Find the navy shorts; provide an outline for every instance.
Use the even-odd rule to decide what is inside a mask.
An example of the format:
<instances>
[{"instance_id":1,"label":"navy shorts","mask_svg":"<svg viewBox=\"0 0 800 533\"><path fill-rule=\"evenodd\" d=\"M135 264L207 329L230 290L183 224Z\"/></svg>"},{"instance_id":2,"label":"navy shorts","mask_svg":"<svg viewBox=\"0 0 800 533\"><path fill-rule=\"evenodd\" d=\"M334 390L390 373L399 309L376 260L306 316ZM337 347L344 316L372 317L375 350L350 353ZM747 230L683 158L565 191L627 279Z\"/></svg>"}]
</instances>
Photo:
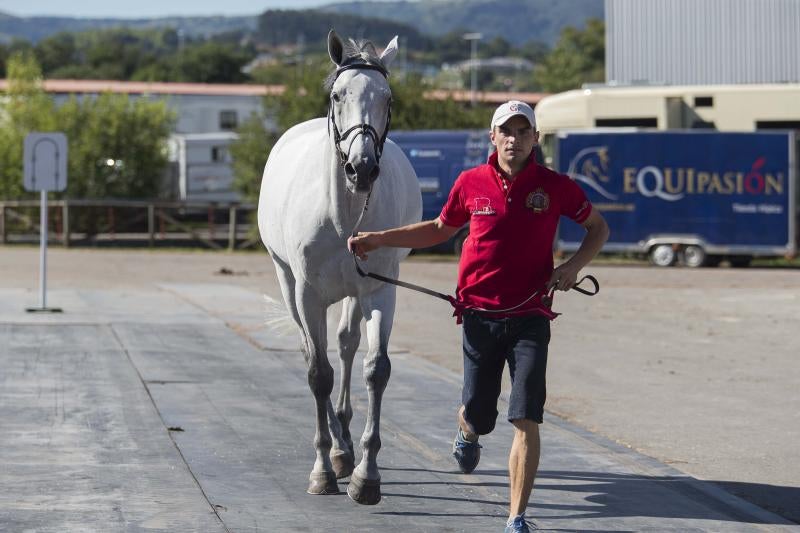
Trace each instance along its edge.
<instances>
[{"instance_id":1,"label":"navy shorts","mask_svg":"<svg viewBox=\"0 0 800 533\"><path fill-rule=\"evenodd\" d=\"M464 416L478 434L489 434L494 428L498 413L497 408L504 365L508 362L512 385L509 403L508 420L528 419L541 424L546 396L546 369L548 346L550 339L550 319L540 315L532 315L498 318L467 311L463 316L464 381L462 393L462 401L465 408Z\"/></svg>"}]
</instances>

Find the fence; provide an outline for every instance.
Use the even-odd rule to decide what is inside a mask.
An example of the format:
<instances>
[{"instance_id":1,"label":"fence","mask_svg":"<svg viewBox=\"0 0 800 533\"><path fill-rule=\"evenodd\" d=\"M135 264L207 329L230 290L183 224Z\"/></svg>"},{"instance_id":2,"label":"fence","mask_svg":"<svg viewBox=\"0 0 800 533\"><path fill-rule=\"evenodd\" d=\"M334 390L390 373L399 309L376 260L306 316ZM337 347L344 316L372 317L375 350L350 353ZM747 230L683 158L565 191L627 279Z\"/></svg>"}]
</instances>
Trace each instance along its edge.
<instances>
[{"instance_id":1,"label":"fence","mask_svg":"<svg viewBox=\"0 0 800 533\"><path fill-rule=\"evenodd\" d=\"M151 246L170 244L183 245L191 243L199 243L209 248L233 250L255 246L259 241L253 220L256 206L249 204L209 202L182 202L119 200L57 200L48 202L49 235L52 241L67 247L73 245L97 245L103 243L121 243ZM18 201L0 201L0 244L27 242L39 242L39 201Z\"/></svg>"}]
</instances>

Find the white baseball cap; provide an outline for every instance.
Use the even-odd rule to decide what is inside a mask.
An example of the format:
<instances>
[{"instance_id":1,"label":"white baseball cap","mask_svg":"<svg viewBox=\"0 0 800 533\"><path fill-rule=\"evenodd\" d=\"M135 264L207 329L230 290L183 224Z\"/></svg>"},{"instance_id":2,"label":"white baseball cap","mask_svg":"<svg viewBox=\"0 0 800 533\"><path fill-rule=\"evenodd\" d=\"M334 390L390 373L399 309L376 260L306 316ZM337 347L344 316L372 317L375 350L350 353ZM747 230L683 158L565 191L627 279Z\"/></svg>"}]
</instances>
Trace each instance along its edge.
<instances>
[{"instance_id":1,"label":"white baseball cap","mask_svg":"<svg viewBox=\"0 0 800 533\"><path fill-rule=\"evenodd\" d=\"M533 109L527 104L521 101L515 100L511 100L499 106L494 113L491 123L490 129L503 124L514 116L524 116L528 121L534 130L536 129L536 121Z\"/></svg>"}]
</instances>

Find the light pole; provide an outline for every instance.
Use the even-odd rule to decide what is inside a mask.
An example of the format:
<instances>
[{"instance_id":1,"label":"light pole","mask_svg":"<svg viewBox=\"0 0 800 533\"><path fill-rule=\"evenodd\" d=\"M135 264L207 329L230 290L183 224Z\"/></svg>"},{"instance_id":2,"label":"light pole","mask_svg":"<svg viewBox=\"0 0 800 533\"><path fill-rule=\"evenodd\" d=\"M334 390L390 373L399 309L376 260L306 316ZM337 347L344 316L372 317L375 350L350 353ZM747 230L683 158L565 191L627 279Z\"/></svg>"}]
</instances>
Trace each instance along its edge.
<instances>
[{"instance_id":1,"label":"light pole","mask_svg":"<svg viewBox=\"0 0 800 533\"><path fill-rule=\"evenodd\" d=\"M463 39L470 42L471 50L471 105L474 107L476 103L477 79L477 43L482 37L482 33L463 33Z\"/></svg>"}]
</instances>

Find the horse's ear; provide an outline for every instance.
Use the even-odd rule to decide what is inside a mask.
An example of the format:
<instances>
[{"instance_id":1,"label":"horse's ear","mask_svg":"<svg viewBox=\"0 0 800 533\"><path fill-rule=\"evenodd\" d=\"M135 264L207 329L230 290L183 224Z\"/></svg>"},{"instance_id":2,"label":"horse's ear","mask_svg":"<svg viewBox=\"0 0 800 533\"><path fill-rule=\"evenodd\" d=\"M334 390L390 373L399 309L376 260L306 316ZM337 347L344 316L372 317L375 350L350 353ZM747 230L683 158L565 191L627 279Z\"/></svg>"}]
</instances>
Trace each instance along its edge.
<instances>
[{"instance_id":1,"label":"horse's ear","mask_svg":"<svg viewBox=\"0 0 800 533\"><path fill-rule=\"evenodd\" d=\"M328 52L331 59L336 65L341 65L343 58L343 44L341 40L334 30L332 28L329 32L327 40Z\"/></svg>"},{"instance_id":2,"label":"horse's ear","mask_svg":"<svg viewBox=\"0 0 800 533\"><path fill-rule=\"evenodd\" d=\"M380 58L384 65L388 68L390 64L393 60L397 54L398 50L398 36L395 36L389 43L384 50L380 57Z\"/></svg>"}]
</instances>

